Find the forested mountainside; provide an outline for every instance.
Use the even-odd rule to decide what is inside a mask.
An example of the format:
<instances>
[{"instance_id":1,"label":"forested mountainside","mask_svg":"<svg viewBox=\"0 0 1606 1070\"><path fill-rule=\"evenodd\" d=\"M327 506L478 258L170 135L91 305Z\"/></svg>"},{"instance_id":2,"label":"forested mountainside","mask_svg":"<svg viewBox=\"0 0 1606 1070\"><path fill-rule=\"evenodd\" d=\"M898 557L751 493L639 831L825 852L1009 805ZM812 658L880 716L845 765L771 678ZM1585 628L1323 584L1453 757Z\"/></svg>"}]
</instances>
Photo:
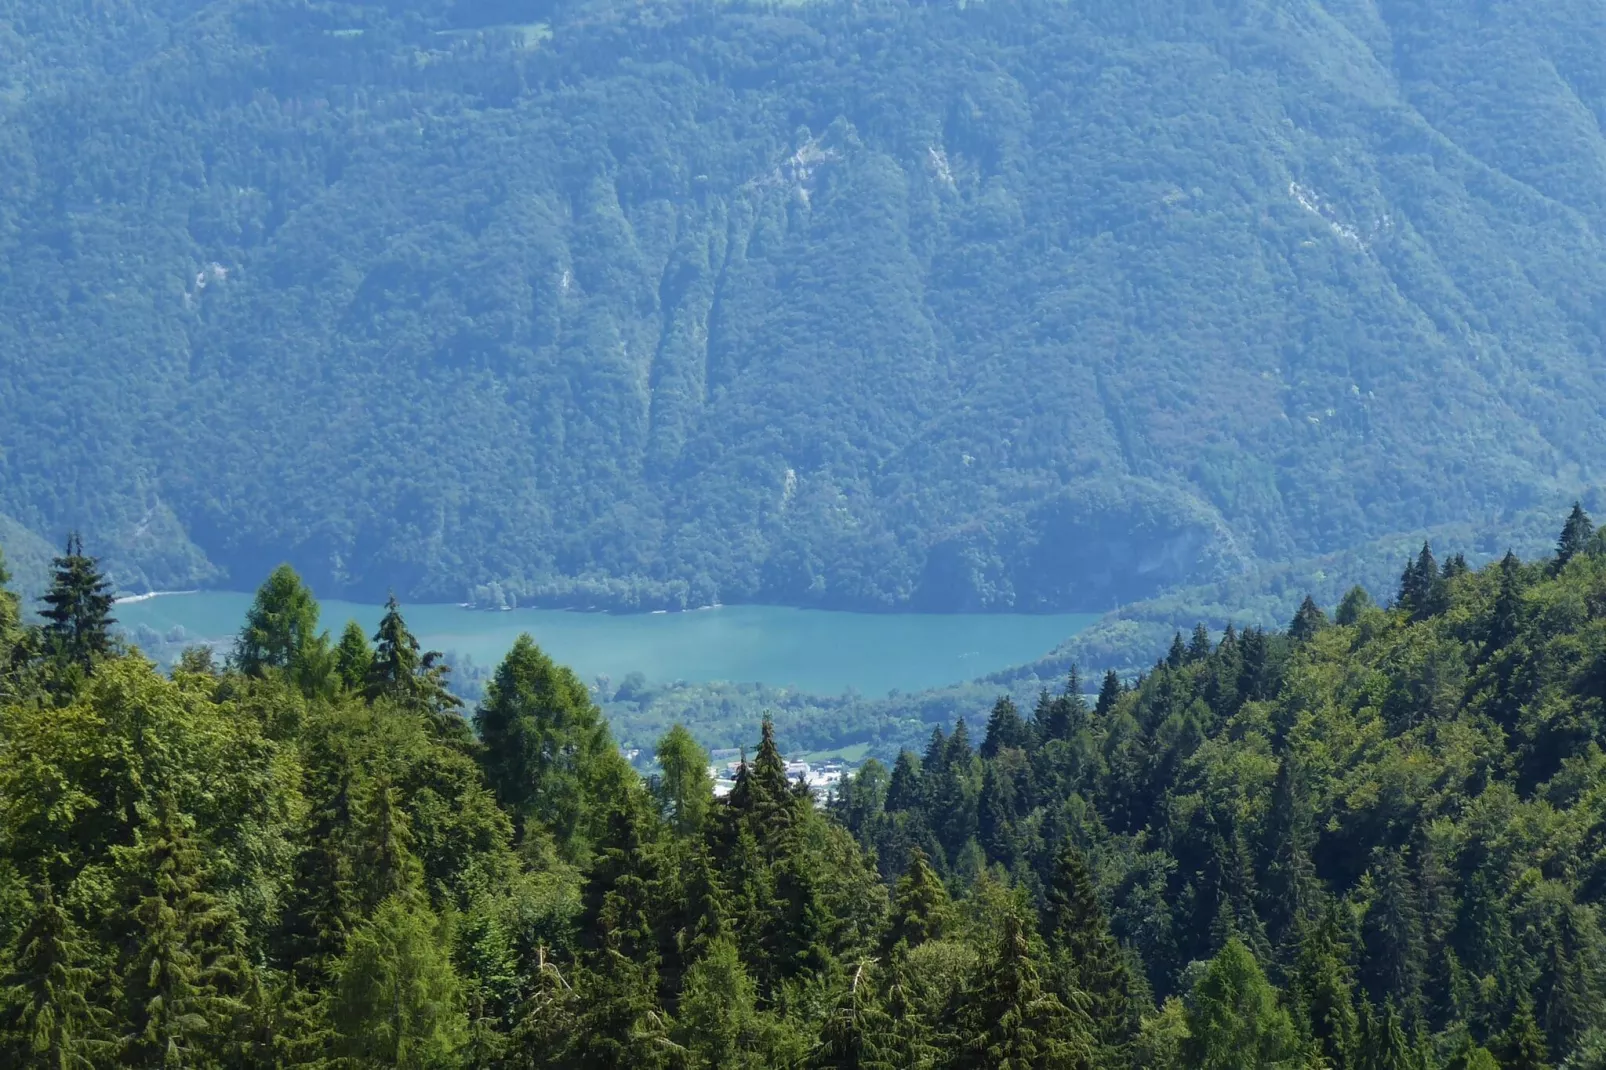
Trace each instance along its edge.
<instances>
[{"instance_id":1,"label":"forested mountainside","mask_svg":"<svg viewBox=\"0 0 1606 1070\"><path fill-rule=\"evenodd\" d=\"M742 4L175 0L87 4L2 0L0 31L0 515L51 542L80 527L127 587L253 582L286 555L321 591L458 600L491 581L520 598L620 607L750 600L872 608L1097 608L1438 524L1503 525L1512 511L1572 498L1602 471L1606 193L1606 28L1590 0L1465 4L1355 0Z\"/></svg>"},{"instance_id":2,"label":"forested mountainside","mask_svg":"<svg viewBox=\"0 0 1606 1070\"><path fill-rule=\"evenodd\" d=\"M630 771L581 683L526 639L518 643L467 720L394 605L374 635L317 633L315 601L288 568L262 586L226 666L196 650L167 677L110 636L108 582L76 545L57 561L39 626L23 626L16 596L0 595L0 1055L6 1067L393 1068L831 1067L1500 1070L1606 1067L1606 763L1601 671L1606 662L1606 542L1577 511L1552 558L1472 569L1422 551L1387 609L1356 588L1331 616L1309 603L1285 632L1198 632L1130 685L1110 673L1090 703L1076 681L1027 715L1001 699L985 722L934 733L923 756L867 764L821 807L790 783L769 722L728 797L714 798L706 752L678 725L663 736L652 780Z\"/></svg>"}]
</instances>

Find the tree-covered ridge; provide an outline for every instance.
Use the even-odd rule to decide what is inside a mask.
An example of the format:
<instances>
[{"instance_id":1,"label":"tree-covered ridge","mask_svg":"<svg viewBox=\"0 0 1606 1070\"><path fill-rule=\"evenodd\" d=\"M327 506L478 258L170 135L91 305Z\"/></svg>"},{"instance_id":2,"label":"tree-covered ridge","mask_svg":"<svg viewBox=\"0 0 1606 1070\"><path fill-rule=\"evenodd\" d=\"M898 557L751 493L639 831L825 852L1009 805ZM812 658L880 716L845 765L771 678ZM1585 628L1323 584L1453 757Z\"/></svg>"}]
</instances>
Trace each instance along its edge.
<instances>
[{"instance_id":1,"label":"tree-covered ridge","mask_svg":"<svg viewBox=\"0 0 1606 1070\"><path fill-rule=\"evenodd\" d=\"M323 591L454 599L494 581L517 596L621 607L754 600L864 607L1102 608L1267 561L1344 551L1380 535L1452 523L1503 524L1508 511L1571 496L1600 477L1603 165L1600 19L1586 0L1476 6L1325 1L788 5L202 2L73 4L0 2L0 80L0 514L37 533L82 527L128 586L253 581L286 555ZM541 18L553 36L493 28Z\"/></svg>"},{"instance_id":2,"label":"tree-covered ridge","mask_svg":"<svg viewBox=\"0 0 1606 1070\"><path fill-rule=\"evenodd\" d=\"M43 625L23 625L14 597L0 599L0 1062L13 1067L686 1067L1269 1068L1525 1070L1606 1066L1606 765L1599 670L1606 661L1606 541L1576 509L1550 558L1471 569L1421 548L1387 609L1356 588L1330 616L1308 601L1284 632L1197 630L1130 686L1112 674L1043 698L1029 716L1000 700L976 739L963 721L893 764L867 763L824 808L790 783L769 724L728 797L714 799L706 752L678 727L658 745L660 774L644 782L627 767L583 685L528 641L516 646L468 721L394 605L373 637L320 631L316 604L288 568L264 583L227 666L197 651L166 677L112 640L97 563L73 545L59 561L48 605L69 608Z\"/></svg>"}]
</instances>

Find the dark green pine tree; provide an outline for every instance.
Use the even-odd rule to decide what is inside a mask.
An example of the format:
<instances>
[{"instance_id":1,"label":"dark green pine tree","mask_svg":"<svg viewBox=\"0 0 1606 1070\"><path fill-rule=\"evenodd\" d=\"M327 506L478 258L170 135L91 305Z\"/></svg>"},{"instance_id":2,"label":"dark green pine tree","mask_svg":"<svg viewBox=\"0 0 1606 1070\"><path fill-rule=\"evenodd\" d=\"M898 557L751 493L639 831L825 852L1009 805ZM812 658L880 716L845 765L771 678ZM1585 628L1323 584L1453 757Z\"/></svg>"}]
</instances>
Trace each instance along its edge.
<instances>
[{"instance_id":1,"label":"dark green pine tree","mask_svg":"<svg viewBox=\"0 0 1606 1070\"><path fill-rule=\"evenodd\" d=\"M1209 657L1212 652L1213 648L1208 629L1202 621L1195 625L1188 644L1186 653L1188 662L1192 663L1202 661Z\"/></svg>"},{"instance_id":2,"label":"dark green pine tree","mask_svg":"<svg viewBox=\"0 0 1606 1070\"><path fill-rule=\"evenodd\" d=\"M1544 1037L1536 1020L1531 1000L1524 994L1518 1001L1516 1009L1507 1027L1491 1047L1503 1070L1549 1070L1548 1053Z\"/></svg>"},{"instance_id":3,"label":"dark green pine tree","mask_svg":"<svg viewBox=\"0 0 1606 1070\"><path fill-rule=\"evenodd\" d=\"M535 964L531 971L530 988L513 1027L507 1054L500 1065L506 1070L551 1070L572 1065L568 1060L569 1050L577 1041L579 1028L580 996L545 946L538 946L534 951Z\"/></svg>"},{"instance_id":4,"label":"dark green pine tree","mask_svg":"<svg viewBox=\"0 0 1606 1070\"><path fill-rule=\"evenodd\" d=\"M582 892L583 926L586 942L595 952L609 947L630 959L657 968L663 942L660 935L663 910L674 897L666 894L665 848L658 835L661 830L647 800L633 790L615 803L608 816L607 829Z\"/></svg>"},{"instance_id":5,"label":"dark green pine tree","mask_svg":"<svg viewBox=\"0 0 1606 1070\"><path fill-rule=\"evenodd\" d=\"M1522 593L1523 589L1521 563L1514 553L1508 550L1499 564L1499 586L1484 649L1485 658L1513 642L1520 632L1522 619Z\"/></svg>"},{"instance_id":6,"label":"dark green pine tree","mask_svg":"<svg viewBox=\"0 0 1606 1070\"><path fill-rule=\"evenodd\" d=\"M921 771L924 784L929 784L932 778L946 767L948 752L947 737L940 725L933 727L926 750L921 760Z\"/></svg>"},{"instance_id":7,"label":"dark green pine tree","mask_svg":"<svg viewBox=\"0 0 1606 1070\"><path fill-rule=\"evenodd\" d=\"M744 762L739 770L736 782L728 798L727 816L752 832L759 845L764 845L766 858L773 859L785 835L800 817L800 799L790 788L785 771L785 762L775 741L773 721L766 717L762 722L760 747L752 762Z\"/></svg>"},{"instance_id":8,"label":"dark green pine tree","mask_svg":"<svg viewBox=\"0 0 1606 1070\"><path fill-rule=\"evenodd\" d=\"M1425 542L1417 558L1407 566L1402 575L1397 604L1411 614L1414 619L1422 619L1441 611L1443 607L1444 582L1429 544Z\"/></svg>"},{"instance_id":9,"label":"dark green pine tree","mask_svg":"<svg viewBox=\"0 0 1606 1070\"><path fill-rule=\"evenodd\" d=\"M1327 1065L1340 1070L1353 1065L1360 1039L1353 985L1346 959L1341 905L1334 902L1320 919L1305 924L1297 957L1290 972L1287 986L1290 1005L1304 1032L1316 1043Z\"/></svg>"},{"instance_id":10,"label":"dark green pine tree","mask_svg":"<svg viewBox=\"0 0 1606 1070\"><path fill-rule=\"evenodd\" d=\"M1188 661L1187 648L1180 631L1175 633L1174 637L1164 661L1165 666L1174 669L1179 669Z\"/></svg>"},{"instance_id":11,"label":"dark green pine tree","mask_svg":"<svg viewBox=\"0 0 1606 1070\"><path fill-rule=\"evenodd\" d=\"M999 762L986 762L984 768L982 782L977 805L978 824L977 831L978 840L990 861L1011 869L1016 860L1021 846L1016 825L1020 807L1015 777Z\"/></svg>"},{"instance_id":12,"label":"dark green pine tree","mask_svg":"<svg viewBox=\"0 0 1606 1070\"><path fill-rule=\"evenodd\" d=\"M1354 1057L1356 1070L1418 1070L1425 1065L1423 1055L1406 1035L1399 1012L1390 998L1385 1003L1381 1012L1375 1011L1363 1000L1359 1017L1360 1040Z\"/></svg>"},{"instance_id":13,"label":"dark green pine tree","mask_svg":"<svg viewBox=\"0 0 1606 1070\"><path fill-rule=\"evenodd\" d=\"M350 768L330 763L314 773L313 811L295 861L294 878L278 940L282 960L288 963L297 983L304 989L325 988L332 977L334 966L345 950L347 936L362 917L353 853L356 841Z\"/></svg>"},{"instance_id":14,"label":"dark green pine tree","mask_svg":"<svg viewBox=\"0 0 1606 1070\"><path fill-rule=\"evenodd\" d=\"M352 873L353 892L364 913L371 912L387 899L395 898L409 902L421 896L423 889L423 869L413 850L413 839L408 816L403 807L400 792L382 775L370 783L356 815Z\"/></svg>"},{"instance_id":15,"label":"dark green pine tree","mask_svg":"<svg viewBox=\"0 0 1606 1070\"><path fill-rule=\"evenodd\" d=\"M983 758L992 759L1003 749L1024 749L1028 746L1030 733L1014 702L1007 696L1002 696L995 702L990 715L980 753Z\"/></svg>"},{"instance_id":16,"label":"dark green pine tree","mask_svg":"<svg viewBox=\"0 0 1606 1070\"><path fill-rule=\"evenodd\" d=\"M669 1070L683 1062L681 1049L671 1040L667 1018L656 997L657 979L654 969L610 947L604 949L595 964L582 972L578 989L578 1000L581 1010L567 1058L552 1065L577 1070Z\"/></svg>"},{"instance_id":17,"label":"dark green pine tree","mask_svg":"<svg viewBox=\"0 0 1606 1070\"><path fill-rule=\"evenodd\" d=\"M948 892L941 879L930 866L927 856L917 847L911 853L909 865L894 887L891 917L883 942L885 950L891 951L900 947L911 949L925 942L942 938L952 927L956 920L954 908Z\"/></svg>"},{"instance_id":18,"label":"dark green pine tree","mask_svg":"<svg viewBox=\"0 0 1606 1070\"><path fill-rule=\"evenodd\" d=\"M1353 626L1364 612L1374 608L1374 603L1369 593L1362 586L1356 585L1347 592L1341 600L1335 614L1336 623L1342 626Z\"/></svg>"},{"instance_id":19,"label":"dark green pine tree","mask_svg":"<svg viewBox=\"0 0 1606 1070\"><path fill-rule=\"evenodd\" d=\"M895 762L888 787L884 809L888 813L920 809L922 804L921 771L919 761L909 750L901 750Z\"/></svg>"},{"instance_id":20,"label":"dark green pine tree","mask_svg":"<svg viewBox=\"0 0 1606 1070\"><path fill-rule=\"evenodd\" d=\"M1314 817L1303 788L1303 779L1293 757L1288 755L1280 764L1263 835L1262 850L1264 879L1261 883L1262 914L1269 938L1275 948L1291 950L1303 924L1311 918L1317 904L1319 889L1311 853L1315 843ZM1290 956L1285 954L1279 957L1286 963Z\"/></svg>"},{"instance_id":21,"label":"dark green pine tree","mask_svg":"<svg viewBox=\"0 0 1606 1070\"><path fill-rule=\"evenodd\" d=\"M422 658L419 643L407 627L396 598L393 593L387 601L385 613L373 638L373 649L365 684L366 696L371 702L380 698L405 699L414 697Z\"/></svg>"},{"instance_id":22,"label":"dark green pine tree","mask_svg":"<svg viewBox=\"0 0 1606 1070\"><path fill-rule=\"evenodd\" d=\"M239 1040L234 1026L249 1013L241 994L251 988L248 962L239 945L240 925L234 914L221 900L206 891L200 850L189 831L186 819L169 800L163 800L159 822L141 831L133 847L122 849L122 867L129 875L128 911L123 920L127 936L120 971L121 1019L124 1031L118 1046L117 1065L133 1068L213 1065L224 1060Z\"/></svg>"},{"instance_id":23,"label":"dark green pine tree","mask_svg":"<svg viewBox=\"0 0 1606 1070\"><path fill-rule=\"evenodd\" d=\"M1296 644L1305 644L1329 624L1328 617L1308 594L1302 602L1291 622L1288 630L1289 638Z\"/></svg>"},{"instance_id":24,"label":"dark green pine tree","mask_svg":"<svg viewBox=\"0 0 1606 1070\"><path fill-rule=\"evenodd\" d=\"M862 962L853 967L846 987L822 1024L819 1041L807 1064L815 1070L899 1070L908 1064L901 1062L894 1041L896 1023L881 1004L876 988L874 963Z\"/></svg>"},{"instance_id":25,"label":"dark green pine tree","mask_svg":"<svg viewBox=\"0 0 1606 1070\"><path fill-rule=\"evenodd\" d=\"M67 911L56 901L49 884L43 881L36 889L29 910L18 933L0 989L0 1063L15 1070L90 1070L108 1054L107 1015L95 990L96 975L87 964L85 941Z\"/></svg>"},{"instance_id":26,"label":"dark green pine tree","mask_svg":"<svg viewBox=\"0 0 1606 1070\"><path fill-rule=\"evenodd\" d=\"M1363 924L1364 951L1363 979L1373 1002L1394 1001L1407 1016L1414 1017L1420 1011L1424 976L1425 944L1417 894L1403 850L1380 849L1372 870L1375 896L1367 910Z\"/></svg>"},{"instance_id":27,"label":"dark green pine tree","mask_svg":"<svg viewBox=\"0 0 1606 1070\"><path fill-rule=\"evenodd\" d=\"M1555 573L1561 571L1572 559L1585 551L1593 534L1593 523L1580 504L1576 502L1565 523L1558 540L1554 568Z\"/></svg>"},{"instance_id":28,"label":"dark green pine tree","mask_svg":"<svg viewBox=\"0 0 1606 1070\"><path fill-rule=\"evenodd\" d=\"M1102 722L1111 714L1124 690L1119 677L1112 668L1104 676L1098 696L1095 708L1095 715Z\"/></svg>"},{"instance_id":29,"label":"dark green pine tree","mask_svg":"<svg viewBox=\"0 0 1606 1070\"><path fill-rule=\"evenodd\" d=\"M83 554L81 538L75 533L69 536L65 554L54 559L51 585L42 600L44 605L40 612L45 621L44 634L51 650L61 662L90 672L95 660L110 653L112 645L111 629L115 622L111 612L116 601L112 587L99 570L98 561Z\"/></svg>"},{"instance_id":30,"label":"dark green pine tree","mask_svg":"<svg viewBox=\"0 0 1606 1070\"><path fill-rule=\"evenodd\" d=\"M1043 928L1056 990L1067 1006L1084 999L1100 1046L1100 1065L1116 1066L1125 1062L1125 1050L1137 1021L1132 999L1132 980L1119 945L1112 934L1084 856L1068 839L1057 852L1053 875L1047 889Z\"/></svg>"},{"instance_id":31,"label":"dark green pine tree","mask_svg":"<svg viewBox=\"0 0 1606 1070\"><path fill-rule=\"evenodd\" d=\"M351 694L362 694L366 688L373 657L369 642L360 624L353 619L347 623L334 652L334 671L342 689Z\"/></svg>"},{"instance_id":32,"label":"dark green pine tree","mask_svg":"<svg viewBox=\"0 0 1606 1070\"><path fill-rule=\"evenodd\" d=\"M972 769L974 755L969 744L965 722L960 719L947 743L943 760L934 777L927 766L926 778L932 825L949 861L955 860L977 833L979 822L978 808L979 790Z\"/></svg>"},{"instance_id":33,"label":"dark green pine tree","mask_svg":"<svg viewBox=\"0 0 1606 1070\"><path fill-rule=\"evenodd\" d=\"M1068 1007L1042 983L1040 966L1032 950L1029 928L1017 908L1005 913L1000 940L966 1005L962 1021L964 1041L955 1063L958 1067L993 1070L1042 1070L1092 1066L1096 1055L1096 1043L1084 1009Z\"/></svg>"},{"instance_id":34,"label":"dark green pine tree","mask_svg":"<svg viewBox=\"0 0 1606 1070\"><path fill-rule=\"evenodd\" d=\"M1471 569L1463 553L1457 552L1444 561L1441 571L1441 578L1448 583L1470 573Z\"/></svg>"},{"instance_id":35,"label":"dark green pine tree","mask_svg":"<svg viewBox=\"0 0 1606 1070\"><path fill-rule=\"evenodd\" d=\"M437 651L421 652L418 640L408 629L395 596L391 595L387 602L386 611L373 638L373 648L364 688L365 699L372 702L384 699L427 715L439 736L461 745L468 745L472 733L457 711L462 705L461 700L451 694L446 682L449 670Z\"/></svg>"}]
</instances>

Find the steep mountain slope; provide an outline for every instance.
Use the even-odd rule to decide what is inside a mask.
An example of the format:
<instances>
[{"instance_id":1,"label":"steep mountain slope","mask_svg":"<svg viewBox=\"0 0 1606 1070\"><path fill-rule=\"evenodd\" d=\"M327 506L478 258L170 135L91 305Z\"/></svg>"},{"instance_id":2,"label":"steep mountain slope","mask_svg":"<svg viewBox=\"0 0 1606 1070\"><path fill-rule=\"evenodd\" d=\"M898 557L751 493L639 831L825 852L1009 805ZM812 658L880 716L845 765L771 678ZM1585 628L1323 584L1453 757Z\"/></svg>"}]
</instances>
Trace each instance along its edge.
<instances>
[{"instance_id":1,"label":"steep mountain slope","mask_svg":"<svg viewBox=\"0 0 1606 1070\"><path fill-rule=\"evenodd\" d=\"M1277 2L811 6L581 6L550 12L550 30L472 26L534 18L520 5L171 4L159 44L145 22L70 55L75 25L13 0L7 40L27 62L0 137L0 510L41 534L82 525L127 581L167 584L259 575L287 551L320 590L450 597L494 579L521 596L617 605L766 600L869 607L1099 608L1273 561L1344 551L1393 532L1504 517L1596 482L1603 466L1606 263L1606 32L1589 4Z\"/></svg>"}]
</instances>

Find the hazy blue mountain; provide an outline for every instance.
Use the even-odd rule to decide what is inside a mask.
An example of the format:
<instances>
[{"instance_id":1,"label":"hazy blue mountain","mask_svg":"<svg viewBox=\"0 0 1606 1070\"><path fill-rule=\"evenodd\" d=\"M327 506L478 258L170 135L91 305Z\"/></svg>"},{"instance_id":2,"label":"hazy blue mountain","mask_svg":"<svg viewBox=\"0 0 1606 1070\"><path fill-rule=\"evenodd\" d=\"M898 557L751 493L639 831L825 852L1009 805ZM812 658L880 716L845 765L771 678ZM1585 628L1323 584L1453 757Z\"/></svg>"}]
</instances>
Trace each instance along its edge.
<instances>
[{"instance_id":1,"label":"hazy blue mountain","mask_svg":"<svg viewBox=\"0 0 1606 1070\"><path fill-rule=\"evenodd\" d=\"M1597 482L1606 463L1606 23L1586 0L1448 5L1401 0L752 5L189 0L112 4L0 0L0 513L52 541L76 525L126 584L250 583L288 556L321 592L453 599L493 580L519 597L621 606L750 600L865 607L1100 608L1451 524L1491 529Z\"/></svg>"}]
</instances>

